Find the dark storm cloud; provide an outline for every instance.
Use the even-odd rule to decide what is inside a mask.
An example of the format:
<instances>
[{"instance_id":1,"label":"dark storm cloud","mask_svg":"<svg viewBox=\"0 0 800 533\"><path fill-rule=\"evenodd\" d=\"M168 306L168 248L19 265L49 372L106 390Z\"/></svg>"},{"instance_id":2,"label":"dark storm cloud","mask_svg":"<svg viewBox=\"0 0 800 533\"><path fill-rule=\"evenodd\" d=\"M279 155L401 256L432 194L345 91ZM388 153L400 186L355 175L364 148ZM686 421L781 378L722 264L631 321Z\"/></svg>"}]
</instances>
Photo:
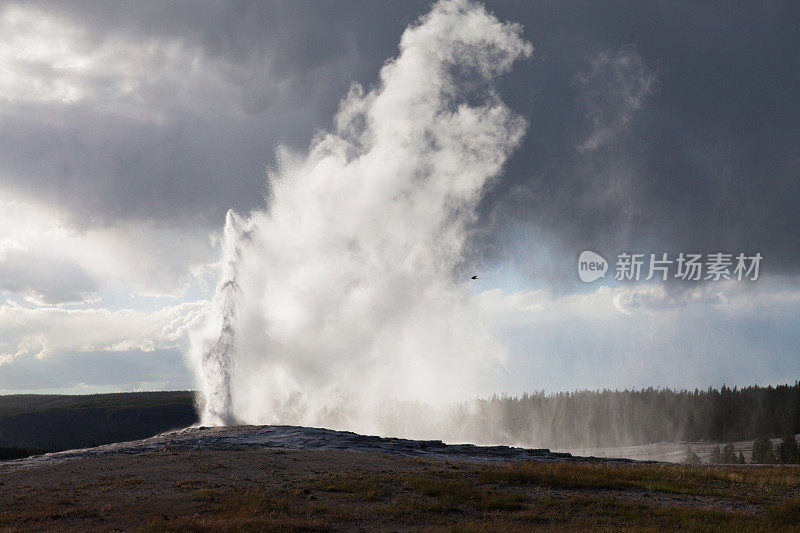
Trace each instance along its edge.
<instances>
[{"instance_id":1,"label":"dark storm cloud","mask_svg":"<svg viewBox=\"0 0 800 533\"><path fill-rule=\"evenodd\" d=\"M537 278L575 284L574 263L580 250L593 249L612 255L620 251L667 252L760 251L765 257L764 270L773 273L798 273L796 258L800 253L800 106L795 105L800 91L800 6L792 2L748 3L731 10L727 5L667 2L630 3L544 2L494 4L498 15L520 21L536 48L535 59L512 74L504 86L504 96L511 107L526 113L532 125L525 143L508 167L503 181L484 202L484 219L494 230L482 232L492 254L514 262ZM614 133L595 149L585 150L598 131ZM637 97L631 106L617 100L626 93L625 78ZM627 55L628 67L619 70L609 58ZM655 84L645 91L642 82L653 77ZM536 248L543 243L550 247L547 254Z\"/></svg>"},{"instance_id":2,"label":"dark storm cloud","mask_svg":"<svg viewBox=\"0 0 800 533\"><path fill-rule=\"evenodd\" d=\"M23 8L39 10L44 16L80 30L72 42L79 55L104 54L111 57L99 70L71 80L86 96L67 105L57 101L18 101L0 107L0 173L4 190L60 204L70 209L74 224L113 224L128 219L149 219L218 225L229 207L244 211L262 204L265 169L278 142L305 148L315 129L329 126L339 100L354 80L373 81L383 61L395 52L401 30L422 11L410 5L382 6L370 3L337 6L312 2L168 2L73 2L69 3L29 2ZM68 75L46 62L26 65L24 70L45 86L63 79ZM119 79L127 79L138 86L121 96L112 97ZM131 60L133 64L115 70L114 59L128 60L132 50L145 56Z\"/></svg>"},{"instance_id":3,"label":"dark storm cloud","mask_svg":"<svg viewBox=\"0 0 800 533\"><path fill-rule=\"evenodd\" d=\"M573 263L580 250L593 249L610 255L620 251L761 251L767 272L796 273L796 258L800 252L800 144L800 33L800 6L792 1L730 5L670 2L623 3L519 1L486 4L501 18L520 22L535 48L534 58L518 66L498 87L509 106L530 119L530 130L522 146L482 205L474 262L510 261L533 278L570 284L574 279ZM120 40L146 47L178 44L172 57L143 60L148 76L120 110L103 98L104 78L94 78L90 96L72 105L32 102L0 110L0 171L3 188L65 205L78 223L113 224L124 219L150 219L180 223L200 219L215 228L229 206L245 211L262 203L263 171L278 141L304 148L316 128L328 128L338 102L352 80L372 84L383 61L395 54L401 30L427 9L427 3L197 2L46 2L37 4L53 16L84 28L80 49L88 51L115 46ZM195 79L190 67L198 57L207 71ZM171 72L175 64L187 72Z\"/></svg>"}]
</instances>

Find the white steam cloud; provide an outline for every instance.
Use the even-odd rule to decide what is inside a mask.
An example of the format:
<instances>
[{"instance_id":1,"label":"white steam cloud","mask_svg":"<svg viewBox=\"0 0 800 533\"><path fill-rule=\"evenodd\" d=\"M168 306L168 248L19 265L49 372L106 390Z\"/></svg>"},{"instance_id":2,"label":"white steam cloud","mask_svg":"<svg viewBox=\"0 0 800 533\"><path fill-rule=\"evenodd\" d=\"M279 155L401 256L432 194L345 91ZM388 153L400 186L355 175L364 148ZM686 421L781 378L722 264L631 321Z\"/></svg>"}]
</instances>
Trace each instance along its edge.
<instances>
[{"instance_id":1,"label":"white steam cloud","mask_svg":"<svg viewBox=\"0 0 800 533\"><path fill-rule=\"evenodd\" d=\"M480 197L522 138L528 124L504 105L493 90L492 79L509 71L514 61L533 52L517 24L501 23L481 6L467 1L444 1L402 34L399 56L382 67L379 84L369 92L356 85L342 101L333 132L318 134L304 157L279 150L279 164L270 177L269 208L244 220L230 211L226 221L221 280L206 327L194 335L190 353L204 407L202 424L287 423L389 433L383 409L390 401L418 401L437 406L476 395L483 377L502 363L507 351L485 328L468 294L466 276L458 273Z\"/></svg>"}]
</instances>

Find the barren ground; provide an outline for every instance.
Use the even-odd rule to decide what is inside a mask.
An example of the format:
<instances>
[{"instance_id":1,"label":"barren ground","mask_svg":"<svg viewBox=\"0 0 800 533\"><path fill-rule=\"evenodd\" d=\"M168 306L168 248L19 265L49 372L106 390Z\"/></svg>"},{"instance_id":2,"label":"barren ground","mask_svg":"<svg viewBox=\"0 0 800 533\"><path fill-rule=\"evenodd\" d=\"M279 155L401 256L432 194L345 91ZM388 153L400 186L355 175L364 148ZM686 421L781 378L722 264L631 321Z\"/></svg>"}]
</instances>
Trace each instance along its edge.
<instances>
[{"instance_id":1,"label":"barren ground","mask_svg":"<svg viewBox=\"0 0 800 533\"><path fill-rule=\"evenodd\" d=\"M379 452L330 449L298 449L210 444L204 447L176 447L66 456L58 460L9 462L0 464L0 530L149 530L153 531L176 530L321 530L454 530L609 529L788 530L800 528L800 469L796 467L720 467L569 460L493 462L435 459Z\"/></svg>"}]
</instances>

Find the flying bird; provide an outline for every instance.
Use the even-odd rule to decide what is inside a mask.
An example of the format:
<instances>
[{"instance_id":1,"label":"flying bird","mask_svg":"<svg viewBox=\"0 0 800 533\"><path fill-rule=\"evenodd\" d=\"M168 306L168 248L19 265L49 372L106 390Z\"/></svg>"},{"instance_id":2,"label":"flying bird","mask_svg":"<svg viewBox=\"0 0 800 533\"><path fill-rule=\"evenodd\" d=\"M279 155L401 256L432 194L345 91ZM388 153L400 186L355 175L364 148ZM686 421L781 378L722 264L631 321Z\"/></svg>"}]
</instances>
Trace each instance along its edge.
<instances>
[{"instance_id":1,"label":"flying bird","mask_svg":"<svg viewBox=\"0 0 800 533\"><path fill-rule=\"evenodd\" d=\"M474 275L469 279L474 280L478 279L478 276L476 275Z\"/></svg>"}]
</instances>

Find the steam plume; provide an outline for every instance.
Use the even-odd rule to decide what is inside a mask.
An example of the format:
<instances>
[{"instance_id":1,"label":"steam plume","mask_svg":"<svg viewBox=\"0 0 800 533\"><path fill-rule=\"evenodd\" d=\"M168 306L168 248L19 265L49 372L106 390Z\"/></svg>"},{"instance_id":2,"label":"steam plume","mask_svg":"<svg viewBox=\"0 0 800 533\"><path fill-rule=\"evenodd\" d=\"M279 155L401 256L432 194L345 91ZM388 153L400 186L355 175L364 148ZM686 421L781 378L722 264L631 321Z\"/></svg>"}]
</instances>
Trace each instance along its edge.
<instances>
[{"instance_id":1,"label":"steam plume","mask_svg":"<svg viewBox=\"0 0 800 533\"><path fill-rule=\"evenodd\" d=\"M514 61L533 52L522 38L520 25L502 23L478 5L465 0L439 2L401 37L399 56L384 65L376 88L367 91L355 84L340 104L333 132L317 134L305 156L279 149L276 168L270 174L268 208L243 220L230 211L226 220L221 278L207 326L194 336L190 355L203 403L202 424L286 423L388 433L382 409L391 401L421 401L435 406L476 395L483 375L503 362L505 348L487 332L470 306L463 276L457 276L479 199L524 134L527 125L498 99L491 81L510 70Z\"/></svg>"}]
</instances>

